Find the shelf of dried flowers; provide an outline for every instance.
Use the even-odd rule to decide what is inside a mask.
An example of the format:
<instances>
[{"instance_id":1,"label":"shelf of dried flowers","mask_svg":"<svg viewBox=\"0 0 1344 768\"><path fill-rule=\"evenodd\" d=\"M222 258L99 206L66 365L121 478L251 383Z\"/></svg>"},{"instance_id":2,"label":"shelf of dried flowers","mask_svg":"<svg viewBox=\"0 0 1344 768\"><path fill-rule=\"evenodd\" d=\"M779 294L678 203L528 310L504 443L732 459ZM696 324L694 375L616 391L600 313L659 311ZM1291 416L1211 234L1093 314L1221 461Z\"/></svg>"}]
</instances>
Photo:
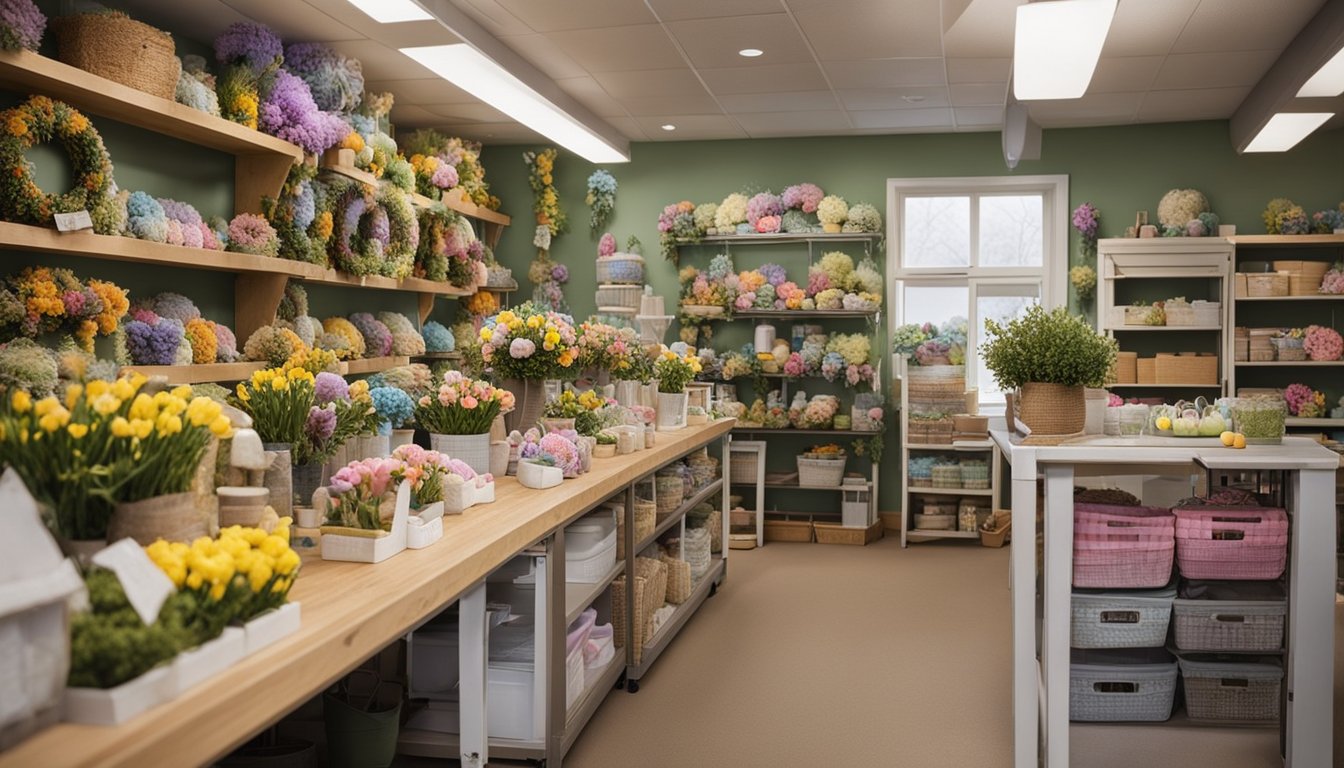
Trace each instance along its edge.
<instances>
[{"instance_id":1,"label":"shelf of dried flowers","mask_svg":"<svg viewBox=\"0 0 1344 768\"><path fill-rule=\"evenodd\" d=\"M250 128L138 90L27 50L0 50L0 89L43 94L69 103L80 110L236 156L234 204L235 212L261 213L261 198L278 194L292 165L303 159L303 150L296 145Z\"/></svg>"}]
</instances>

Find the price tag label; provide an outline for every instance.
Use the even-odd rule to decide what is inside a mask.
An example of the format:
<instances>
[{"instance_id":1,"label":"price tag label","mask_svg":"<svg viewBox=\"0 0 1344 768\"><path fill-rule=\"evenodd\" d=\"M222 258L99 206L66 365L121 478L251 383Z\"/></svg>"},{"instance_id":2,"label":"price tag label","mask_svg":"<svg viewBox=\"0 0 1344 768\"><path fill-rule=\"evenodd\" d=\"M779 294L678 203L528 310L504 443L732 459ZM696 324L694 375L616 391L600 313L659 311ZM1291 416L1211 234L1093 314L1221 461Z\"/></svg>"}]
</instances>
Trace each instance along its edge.
<instances>
[{"instance_id":1,"label":"price tag label","mask_svg":"<svg viewBox=\"0 0 1344 768\"><path fill-rule=\"evenodd\" d=\"M54 218L57 230L61 232L80 231L78 230L92 229L93 225L90 214L87 210L83 210L69 213L60 213L54 214Z\"/></svg>"},{"instance_id":2,"label":"price tag label","mask_svg":"<svg viewBox=\"0 0 1344 768\"><path fill-rule=\"evenodd\" d=\"M91 560L94 564L114 572L117 576L130 603L145 624L149 625L154 623L164 602L174 591L173 583L149 558L142 547L132 539L126 538L97 553Z\"/></svg>"}]
</instances>

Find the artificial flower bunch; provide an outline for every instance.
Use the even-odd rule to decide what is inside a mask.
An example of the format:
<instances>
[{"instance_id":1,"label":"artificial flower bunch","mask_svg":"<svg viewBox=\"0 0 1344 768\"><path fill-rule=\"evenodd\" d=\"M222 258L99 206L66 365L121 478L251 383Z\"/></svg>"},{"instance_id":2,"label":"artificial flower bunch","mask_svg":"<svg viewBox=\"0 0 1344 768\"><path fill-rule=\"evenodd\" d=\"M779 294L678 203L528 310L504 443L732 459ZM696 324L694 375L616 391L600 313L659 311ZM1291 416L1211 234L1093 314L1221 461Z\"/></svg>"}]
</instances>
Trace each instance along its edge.
<instances>
[{"instance_id":1,"label":"artificial flower bunch","mask_svg":"<svg viewBox=\"0 0 1344 768\"><path fill-rule=\"evenodd\" d=\"M1305 330L1303 340L1304 349L1309 358L1314 361L1332 361L1339 360L1344 354L1344 340L1338 332L1328 326L1310 325Z\"/></svg>"},{"instance_id":2,"label":"artificial flower bunch","mask_svg":"<svg viewBox=\"0 0 1344 768\"><path fill-rule=\"evenodd\" d=\"M638 367L637 358L647 357L639 342L639 334L632 328L618 328L609 324L589 320L581 325L577 344L580 351L580 367L611 371L614 374Z\"/></svg>"},{"instance_id":3,"label":"artificial flower bunch","mask_svg":"<svg viewBox=\"0 0 1344 768\"><path fill-rule=\"evenodd\" d=\"M34 51L38 50L48 19L31 0L12 0L0 8L0 49L9 50L27 49Z\"/></svg>"},{"instance_id":4,"label":"artificial flower bunch","mask_svg":"<svg viewBox=\"0 0 1344 768\"><path fill-rule=\"evenodd\" d=\"M1326 403L1324 392L1316 391L1303 383L1294 383L1285 388L1284 396L1290 415L1303 418L1317 418L1325 415Z\"/></svg>"},{"instance_id":5,"label":"artificial flower bunch","mask_svg":"<svg viewBox=\"0 0 1344 768\"><path fill-rule=\"evenodd\" d=\"M736 233L740 224L747 232L751 228L747 224L749 199L744 193L730 193L717 207L714 219L715 228L718 235L728 235Z\"/></svg>"},{"instance_id":6,"label":"artificial flower bunch","mask_svg":"<svg viewBox=\"0 0 1344 768\"><path fill-rule=\"evenodd\" d=\"M827 380L832 381L842 377L847 386L853 387L865 384L871 385L874 381L875 371L871 363L871 339L863 334L836 334L830 337L821 366L821 373Z\"/></svg>"},{"instance_id":7,"label":"artificial flower bunch","mask_svg":"<svg viewBox=\"0 0 1344 768\"><path fill-rule=\"evenodd\" d=\"M359 434L372 434L378 427L377 413L372 403L367 380L348 384L338 374L323 372L315 375L303 367L291 366L258 371L247 381L239 383L235 391L237 405L252 416L255 428L264 442L289 444L295 465L326 461L342 445Z\"/></svg>"},{"instance_id":8,"label":"artificial flower bunch","mask_svg":"<svg viewBox=\"0 0 1344 768\"><path fill-rule=\"evenodd\" d=\"M1089 202L1083 202L1072 212L1072 227L1078 232L1080 239L1080 255L1086 260L1095 259L1099 229L1099 210Z\"/></svg>"},{"instance_id":9,"label":"artificial flower bunch","mask_svg":"<svg viewBox=\"0 0 1344 768\"><path fill-rule=\"evenodd\" d=\"M285 516L269 531L259 528L235 526L221 529L218 538L199 537L190 544L158 540L145 548L147 556L172 582L179 591L194 594L201 609L211 615L209 619L220 627L229 623L244 622L285 604L301 565L300 557L290 546L289 530L291 519Z\"/></svg>"},{"instance_id":10,"label":"artificial flower bunch","mask_svg":"<svg viewBox=\"0 0 1344 768\"><path fill-rule=\"evenodd\" d=\"M92 351L94 337L112 334L129 308L125 290L110 282L93 279L82 283L68 268L28 267L18 274L10 276L0 288L0 331L8 337L20 336L31 338L50 333L70 333L84 351Z\"/></svg>"},{"instance_id":11,"label":"artificial flower bunch","mask_svg":"<svg viewBox=\"0 0 1344 768\"><path fill-rule=\"evenodd\" d=\"M703 272L693 267L685 267L679 271L679 279L681 287L681 306L732 307L736 297L723 280L714 278L713 269Z\"/></svg>"},{"instance_id":12,"label":"artificial flower bunch","mask_svg":"<svg viewBox=\"0 0 1344 768\"><path fill-rule=\"evenodd\" d=\"M1286 198L1275 198L1268 203L1262 214L1267 234L1277 234L1290 235L1307 234L1311 229L1311 224L1304 210L1301 206Z\"/></svg>"},{"instance_id":13,"label":"artificial flower bunch","mask_svg":"<svg viewBox=\"0 0 1344 768\"><path fill-rule=\"evenodd\" d=\"M687 384L692 381L702 368L699 358L692 348L680 353L669 348L663 348L654 366L654 374L658 381L659 392L671 394L684 392Z\"/></svg>"},{"instance_id":14,"label":"artificial flower bunch","mask_svg":"<svg viewBox=\"0 0 1344 768\"><path fill-rule=\"evenodd\" d=\"M462 138L450 137L432 129L420 129L411 134L404 143L407 153L435 156L445 163L455 168L459 180L458 184L474 204L498 211L501 200L489 193L489 186L485 178L485 170L479 159L480 145Z\"/></svg>"},{"instance_id":15,"label":"artificial flower bunch","mask_svg":"<svg viewBox=\"0 0 1344 768\"><path fill-rule=\"evenodd\" d=\"M786 187L781 197L781 204L785 210L798 210L806 214L815 214L821 201L825 196L821 188L813 183L805 182Z\"/></svg>"},{"instance_id":16,"label":"artificial flower bunch","mask_svg":"<svg viewBox=\"0 0 1344 768\"><path fill-rule=\"evenodd\" d=\"M419 398L415 414L416 423L433 434L454 435L476 435L488 433L496 416L511 411L514 406L514 395L507 390L496 387L484 381L472 379L457 371L447 371L436 392Z\"/></svg>"},{"instance_id":17,"label":"artificial flower bunch","mask_svg":"<svg viewBox=\"0 0 1344 768\"><path fill-rule=\"evenodd\" d=\"M389 435L393 429L401 429L412 423L415 415L416 401L406 392L396 387L388 386L370 387L369 393L378 421L376 434Z\"/></svg>"},{"instance_id":18,"label":"artificial flower bunch","mask_svg":"<svg viewBox=\"0 0 1344 768\"><path fill-rule=\"evenodd\" d=\"M789 423L794 427L800 429L830 429L839 410L839 402L836 397L829 395L815 395L809 400L804 392L799 391L795 396L794 401L789 410Z\"/></svg>"},{"instance_id":19,"label":"artificial flower bunch","mask_svg":"<svg viewBox=\"0 0 1344 768\"><path fill-rule=\"evenodd\" d=\"M106 536L108 520L115 504L188 491L193 477L212 438L231 436L232 428L219 403L204 397L194 397L190 386L150 395L142 391L146 378L135 374L110 382L98 380L67 386L61 398L50 396L35 400L24 390L13 390L0 416L0 461L16 470L34 497L51 507L56 533L72 539L98 539Z\"/></svg>"},{"instance_id":20,"label":"artificial flower bunch","mask_svg":"<svg viewBox=\"0 0 1344 768\"><path fill-rule=\"evenodd\" d=\"M525 152L523 158L529 169L529 184L534 194L534 211L537 215L537 223L548 226L553 237L567 231L567 217L561 209L559 203L558 193L554 185L554 165L557 155L556 148L548 148L539 152Z\"/></svg>"},{"instance_id":21,"label":"artificial flower bunch","mask_svg":"<svg viewBox=\"0 0 1344 768\"><path fill-rule=\"evenodd\" d=\"M617 182L610 172L599 168L591 174L587 181L587 193L584 202L591 208L590 221L590 228L595 233L603 228L614 210L615 198L618 186Z\"/></svg>"},{"instance_id":22,"label":"artificial flower bunch","mask_svg":"<svg viewBox=\"0 0 1344 768\"><path fill-rule=\"evenodd\" d=\"M578 360L580 353L577 343L577 334L571 317L551 311L545 311L530 302L509 310L505 310L487 319L479 331L483 361L500 377L518 379L564 378Z\"/></svg>"},{"instance_id":23,"label":"artificial flower bunch","mask_svg":"<svg viewBox=\"0 0 1344 768\"><path fill-rule=\"evenodd\" d=\"M436 383L441 377L436 378L427 365L417 363L388 369L372 376L368 379L370 387L392 387L402 390L416 400L425 395L435 391Z\"/></svg>"},{"instance_id":24,"label":"artificial flower bunch","mask_svg":"<svg viewBox=\"0 0 1344 768\"><path fill-rule=\"evenodd\" d=\"M1311 216L1312 234L1332 234L1338 229L1344 228L1344 211L1337 208L1318 211Z\"/></svg>"},{"instance_id":25,"label":"artificial flower bunch","mask_svg":"<svg viewBox=\"0 0 1344 768\"><path fill-rule=\"evenodd\" d=\"M434 200L441 198L443 192L455 188L460 181L456 167L437 155L412 154L409 160L415 175L415 191Z\"/></svg>"},{"instance_id":26,"label":"artificial flower bunch","mask_svg":"<svg viewBox=\"0 0 1344 768\"><path fill-rule=\"evenodd\" d=\"M538 429L533 428L523 435L519 447L520 459L557 467L562 470L564 477L576 477L580 473L582 461L579 448L577 444L578 434L573 430L564 430L547 432L543 435Z\"/></svg>"},{"instance_id":27,"label":"artificial flower bunch","mask_svg":"<svg viewBox=\"0 0 1344 768\"><path fill-rule=\"evenodd\" d=\"M278 325L261 327L248 338L243 349L243 355L247 360L264 362L272 366L281 366L299 353L307 352L309 348L294 330Z\"/></svg>"},{"instance_id":28,"label":"artificial flower bunch","mask_svg":"<svg viewBox=\"0 0 1344 768\"><path fill-rule=\"evenodd\" d=\"M459 465L474 476L474 472L463 462L451 460L447 455L412 444L400 446L393 452L391 458L403 464L397 476L410 482L412 495L412 507L421 508L444 500L444 479L451 472L450 465Z\"/></svg>"},{"instance_id":29,"label":"artificial flower bunch","mask_svg":"<svg viewBox=\"0 0 1344 768\"><path fill-rule=\"evenodd\" d=\"M678 244L685 242L696 243L701 239L703 233L697 225L694 217L695 205L686 199L679 202L667 205L658 217L657 226L660 236L661 251L664 258L676 264L679 259Z\"/></svg>"},{"instance_id":30,"label":"artificial flower bunch","mask_svg":"<svg viewBox=\"0 0 1344 768\"><path fill-rule=\"evenodd\" d=\"M395 492L406 471L406 463L394 458L367 458L352 462L333 473L328 484L330 502L327 511L327 524L365 530L389 530L395 510Z\"/></svg>"},{"instance_id":31,"label":"artificial flower bunch","mask_svg":"<svg viewBox=\"0 0 1344 768\"><path fill-rule=\"evenodd\" d=\"M1335 295L1344 294L1344 262L1336 262L1325 274L1319 289L1320 293Z\"/></svg>"}]
</instances>

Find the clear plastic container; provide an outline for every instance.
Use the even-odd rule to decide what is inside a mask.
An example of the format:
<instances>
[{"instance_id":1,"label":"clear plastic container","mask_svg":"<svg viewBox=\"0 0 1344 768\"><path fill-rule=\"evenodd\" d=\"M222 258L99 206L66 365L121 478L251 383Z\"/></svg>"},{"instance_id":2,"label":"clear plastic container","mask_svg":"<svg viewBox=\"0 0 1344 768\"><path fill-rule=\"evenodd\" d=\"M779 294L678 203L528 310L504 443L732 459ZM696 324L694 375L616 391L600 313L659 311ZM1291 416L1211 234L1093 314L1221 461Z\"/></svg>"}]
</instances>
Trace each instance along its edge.
<instances>
[{"instance_id":1,"label":"clear plastic container","mask_svg":"<svg viewBox=\"0 0 1344 768\"><path fill-rule=\"evenodd\" d=\"M1245 435L1247 444L1280 444L1285 431L1287 412L1287 404L1283 399L1271 397L1239 397L1232 400L1231 409L1235 429Z\"/></svg>"},{"instance_id":2,"label":"clear plastic container","mask_svg":"<svg viewBox=\"0 0 1344 768\"><path fill-rule=\"evenodd\" d=\"M1117 408L1120 412L1120 436L1125 437L1140 437L1148 421L1148 406L1140 404L1127 404Z\"/></svg>"}]
</instances>

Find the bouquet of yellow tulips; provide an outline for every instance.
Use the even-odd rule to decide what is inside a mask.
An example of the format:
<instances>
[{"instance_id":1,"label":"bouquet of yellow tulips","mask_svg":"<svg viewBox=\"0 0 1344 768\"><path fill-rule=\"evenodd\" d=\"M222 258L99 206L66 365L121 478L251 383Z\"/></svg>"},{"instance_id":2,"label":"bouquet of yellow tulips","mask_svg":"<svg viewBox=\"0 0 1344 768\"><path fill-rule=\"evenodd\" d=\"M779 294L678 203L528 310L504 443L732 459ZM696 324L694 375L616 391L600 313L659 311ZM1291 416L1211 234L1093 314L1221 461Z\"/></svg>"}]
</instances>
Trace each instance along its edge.
<instances>
[{"instance_id":1,"label":"bouquet of yellow tulips","mask_svg":"<svg viewBox=\"0 0 1344 768\"><path fill-rule=\"evenodd\" d=\"M378 425L367 382L359 381L348 385L341 376L324 371L315 374L303 367L292 365L255 372L248 381L240 382L236 389L236 403L254 418L254 427L264 442L290 444L295 466L330 459L339 446L358 434L374 434Z\"/></svg>"},{"instance_id":2,"label":"bouquet of yellow tulips","mask_svg":"<svg viewBox=\"0 0 1344 768\"><path fill-rule=\"evenodd\" d=\"M15 391L0 409L0 462L15 469L35 497L51 508L51 525L58 534L73 539L98 539L106 537L109 519L116 504L187 491L211 439L232 435L231 425L220 404L206 397L194 397L189 386L150 394L143 391L145 377L134 375L109 382L98 380L67 386L63 397L50 396L36 401L24 390Z\"/></svg>"}]
</instances>

